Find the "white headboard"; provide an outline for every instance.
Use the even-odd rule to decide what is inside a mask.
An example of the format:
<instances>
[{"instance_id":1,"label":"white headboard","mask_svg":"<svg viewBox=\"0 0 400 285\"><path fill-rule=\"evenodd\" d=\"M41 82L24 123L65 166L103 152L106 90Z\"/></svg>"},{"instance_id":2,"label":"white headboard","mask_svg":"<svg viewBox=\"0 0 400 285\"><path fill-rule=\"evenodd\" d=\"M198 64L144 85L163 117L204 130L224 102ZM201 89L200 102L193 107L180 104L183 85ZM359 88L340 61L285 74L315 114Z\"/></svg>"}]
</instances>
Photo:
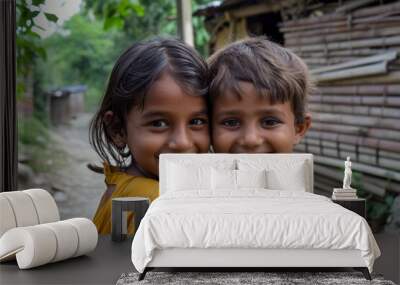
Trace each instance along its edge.
<instances>
[{"instance_id":1,"label":"white headboard","mask_svg":"<svg viewBox=\"0 0 400 285\"><path fill-rule=\"evenodd\" d=\"M279 164L295 164L304 162L305 176L306 176L304 180L305 185L303 185L307 192L313 192L313 158L312 154L301 153L289 154L223 154L206 153L202 154L161 154L159 164L159 179L160 195L166 192L166 187L168 179L168 164L173 163L188 166L200 166L209 165L213 167L225 169L237 169L238 162L254 166L260 165L265 168L274 167L274 168L279 167Z\"/></svg>"}]
</instances>

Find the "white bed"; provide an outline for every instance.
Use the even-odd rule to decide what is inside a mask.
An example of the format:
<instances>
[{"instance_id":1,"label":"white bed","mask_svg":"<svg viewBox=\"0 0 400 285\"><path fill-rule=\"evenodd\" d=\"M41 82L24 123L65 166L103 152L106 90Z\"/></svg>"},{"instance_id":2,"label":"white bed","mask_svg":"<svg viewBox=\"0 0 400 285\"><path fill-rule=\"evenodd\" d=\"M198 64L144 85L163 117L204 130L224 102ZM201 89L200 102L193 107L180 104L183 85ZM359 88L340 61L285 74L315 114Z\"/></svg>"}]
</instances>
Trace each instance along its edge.
<instances>
[{"instance_id":1,"label":"white bed","mask_svg":"<svg viewBox=\"0 0 400 285\"><path fill-rule=\"evenodd\" d=\"M362 217L332 202L328 198L313 194L313 170L312 155L307 154L166 154L160 158L160 197L153 202L141 223L135 236L132 246L132 261L137 270L142 273L141 279L149 269L156 267L310 267L348 267L361 268L366 278L371 278L368 273L372 271L374 260L381 254L367 223Z\"/></svg>"}]
</instances>

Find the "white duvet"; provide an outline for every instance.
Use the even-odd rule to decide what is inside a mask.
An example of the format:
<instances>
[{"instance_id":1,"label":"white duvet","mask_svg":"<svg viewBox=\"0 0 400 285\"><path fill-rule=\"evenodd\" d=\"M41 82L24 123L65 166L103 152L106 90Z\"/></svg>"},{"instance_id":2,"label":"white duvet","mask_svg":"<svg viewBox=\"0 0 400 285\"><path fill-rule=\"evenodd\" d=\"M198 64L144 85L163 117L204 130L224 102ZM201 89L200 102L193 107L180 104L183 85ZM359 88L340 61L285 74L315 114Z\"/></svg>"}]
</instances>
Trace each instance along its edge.
<instances>
[{"instance_id":1,"label":"white duvet","mask_svg":"<svg viewBox=\"0 0 400 285\"><path fill-rule=\"evenodd\" d=\"M197 191L190 191L166 193L154 201L143 219L134 238L132 246L132 261L136 269L141 273L152 258L155 249L176 248L257 248L348 249L359 249L367 267L371 273L374 261L380 255L380 251L365 219L354 213L334 203L326 197L305 192L249 189L240 191L221 193L216 198L215 194L208 196L204 194L200 196Z\"/></svg>"}]
</instances>

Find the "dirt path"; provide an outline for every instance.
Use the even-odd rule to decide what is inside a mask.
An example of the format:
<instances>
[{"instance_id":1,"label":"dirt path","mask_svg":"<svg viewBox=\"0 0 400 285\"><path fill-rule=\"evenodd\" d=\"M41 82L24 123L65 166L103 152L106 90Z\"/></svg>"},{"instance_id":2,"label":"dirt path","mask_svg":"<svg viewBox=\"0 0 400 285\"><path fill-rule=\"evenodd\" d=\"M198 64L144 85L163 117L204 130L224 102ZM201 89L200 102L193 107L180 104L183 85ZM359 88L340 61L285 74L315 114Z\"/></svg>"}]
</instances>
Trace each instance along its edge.
<instances>
[{"instance_id":1,"label":"dirt path","mask_svg":"<svg viewBox=\"0 0 400 285\"><path fill-rule=\"evenodd\" d=\"M92 218L96 209L101 196L105 189L104 176L93 172L86 167L86 163L93 163L100 164L100 160L89 144L88 133L88 127L92 114L85 113L79 115L76 119L72 120L68 125L58 127L54 129L52 135L58 147L65 152L62 169L54 169L51 174L47 176L52 186L52 190L56 190L54 197L60 210L61 219L65 219L75 217L83 217Z\"/></svg>"}]
</instances>

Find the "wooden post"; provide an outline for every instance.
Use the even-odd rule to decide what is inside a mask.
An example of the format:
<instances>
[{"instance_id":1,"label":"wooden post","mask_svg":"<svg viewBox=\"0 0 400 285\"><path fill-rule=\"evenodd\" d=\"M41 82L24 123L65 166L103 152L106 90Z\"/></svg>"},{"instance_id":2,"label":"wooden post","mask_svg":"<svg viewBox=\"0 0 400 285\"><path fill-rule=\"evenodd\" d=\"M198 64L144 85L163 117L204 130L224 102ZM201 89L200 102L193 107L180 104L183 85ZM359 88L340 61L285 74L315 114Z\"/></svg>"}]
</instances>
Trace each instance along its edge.
<instances>
[{"instance_id":1,"label":"wooden post","mask_svg":"<svg viewBox=\"0 0 400 285\"><path fill-rule=\"evenodd\" d=\"M7 0L5 1L0 1L0 87L0 179L0 192L7 191L13 191L17 190L17 137L16 114L16 58L15 53L16 31L16 4L15 0Z\"/></svg>"},{"instance_id":2,"label":"wooden post","mask_svg":"<svg viewBox=\"0 0 400 285\"><path fill-rule=\"evenodd\" d=\"M192 19L191 1L185 0L176 0L178 17L177 19L178 29L178 35L180 39L191 46L194 46Z\"/></svg>"}]
</instances>

